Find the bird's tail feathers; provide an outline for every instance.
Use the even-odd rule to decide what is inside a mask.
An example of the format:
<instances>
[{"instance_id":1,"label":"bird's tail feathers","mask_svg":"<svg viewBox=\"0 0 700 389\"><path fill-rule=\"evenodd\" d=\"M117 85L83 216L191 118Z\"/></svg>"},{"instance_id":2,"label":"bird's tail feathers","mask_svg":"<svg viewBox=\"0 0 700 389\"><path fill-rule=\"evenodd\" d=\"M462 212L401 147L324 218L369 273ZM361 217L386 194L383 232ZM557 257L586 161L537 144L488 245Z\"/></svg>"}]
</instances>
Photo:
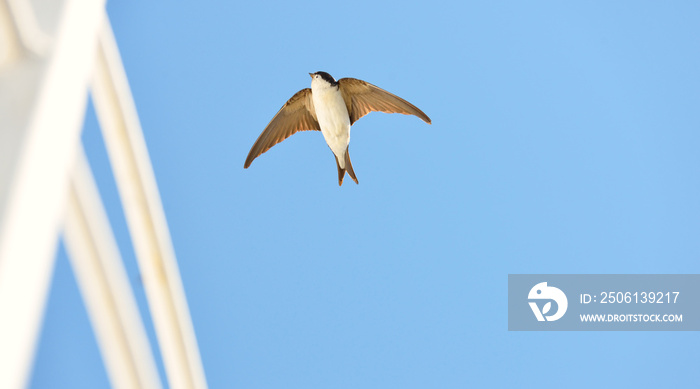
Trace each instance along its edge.
<instances>
[{"instance_id":1,"label":"bird's tail feathers","mask_svg":"<svg viewBox=\"0 0 700 389\"><path fill-rule=\"evenodd\" d=\"M347 148L345 154L345 170L347 170L348 175L351 177L356 184L360 184L359 183L358 179L357 179L350 160L349 153L349 148Z\"/></svg>"},{"instance_id":2,"label":"bird's tail feathers","mask_svg":"<svg viewBox=\"0 0 700 389\"><path fill-rule=\"evenodd\" d=\"M359 183L358 179L357 179L350 160L349 153L349 149L346 148L345 157L344 155L345 163L345 168L341 168L338 158L334 153L338 171L338 175L339 185L340 187L342 185L345 174L347 171L348 175L354 180L356 184L360 184Z\"/></svg>"},{"instance_id":3,"label":"bird's tail feathers","mask_svg":"<svg viewBox=\"0 0 700 389\"><path fill-rule=\"evenodd\" d=\"M337 166L338 174L339 186L341 186L344 178L345 173L345 169L341 168L339 163L338 160L337 156L335 156L335 158Z\"/></svg>"}]
</instances>

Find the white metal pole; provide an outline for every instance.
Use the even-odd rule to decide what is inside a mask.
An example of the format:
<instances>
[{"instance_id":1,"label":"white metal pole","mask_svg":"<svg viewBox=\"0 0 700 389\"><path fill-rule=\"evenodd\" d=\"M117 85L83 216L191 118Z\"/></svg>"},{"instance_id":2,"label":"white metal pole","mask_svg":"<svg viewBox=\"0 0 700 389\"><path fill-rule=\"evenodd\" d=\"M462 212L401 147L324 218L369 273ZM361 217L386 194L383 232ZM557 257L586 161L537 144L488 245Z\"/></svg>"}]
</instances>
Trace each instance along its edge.
<instances>
[{"instance_id":1,"label":"white metal pole","mask_svg":"<svg viewBox=\"0 0 700 389\"><path fill-rule=\"evenodd\" d=\"M65 0L61 11L52 16L57 27L47 34L53 39L46 53L32 54L25 53L20 57L4 63L0 69L0 119L2 123L0 134L0 318L0 389L22 388L26 384L32 361L53 267L57 238L62 219L68 188L68 181L77 148L84 115L89 77L93 66L98 32L104 17L104 1L84 0ZM16 25L21 26L24 21L15 19Z\"/></svg>"},{"instance_id":2,"label":"white metal pole","mask_svg":"<svg viewBox=\"0 0 700 389\"><path fill-rule=\"evenodd\" d=\"M64 237L70 260L97 338L113 388L134 389L160 389L161 385L155 361L136 302L135 298L96 185L86 158L82 149L80 149L72 179L64 232Z\"/></svg>"},{"instance_id":3,"label":"white metal pole","mask_svg":"<svg viewBox=\"0 0 700 389\"><path fill-rule=\"evenodd\" d=\"M156 331L161 349L168 379L171 388L207 388L206 381L180 275L152 167L133 100L115 41L109 24L105 24L101 33L95 73L92 84L93 99L116 180L139 265Z\"/></svg>"}]
</instances>

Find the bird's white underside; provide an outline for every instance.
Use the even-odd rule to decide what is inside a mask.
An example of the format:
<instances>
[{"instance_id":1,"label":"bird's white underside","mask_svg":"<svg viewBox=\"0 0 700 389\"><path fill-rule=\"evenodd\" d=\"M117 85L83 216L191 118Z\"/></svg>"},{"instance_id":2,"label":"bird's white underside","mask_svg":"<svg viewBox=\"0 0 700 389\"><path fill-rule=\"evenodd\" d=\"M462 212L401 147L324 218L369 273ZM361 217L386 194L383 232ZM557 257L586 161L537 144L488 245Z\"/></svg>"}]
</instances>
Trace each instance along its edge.
<instances>
[{"instance_id":1,"label":"bird's white underside","mask_svg":"<svg viewBox=\"0 0 700 389\"><path fill-rule=\"evenodd\" d=\"M328 145L337 158L340 167L345 169L345 153L350 141L350 130L351 126L349 116L345 102L338 87L332 86L324 80L314 78L311 87L313 100L316 116L322 133Z\"/></svg>"}]
</instances>

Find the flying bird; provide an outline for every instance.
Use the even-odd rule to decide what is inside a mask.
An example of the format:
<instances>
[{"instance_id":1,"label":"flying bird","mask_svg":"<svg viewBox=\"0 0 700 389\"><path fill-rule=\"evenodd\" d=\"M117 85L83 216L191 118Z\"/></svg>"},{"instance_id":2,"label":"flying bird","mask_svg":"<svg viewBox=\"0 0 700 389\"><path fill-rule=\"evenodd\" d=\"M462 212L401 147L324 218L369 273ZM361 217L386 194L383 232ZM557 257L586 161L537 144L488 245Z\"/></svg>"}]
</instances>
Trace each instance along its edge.
<instances>
[{"instance_id":1,"label":"flying bird","mask_svg":"<svg viewBox=\"0 0 700 389\"><path fill-rule=\"evenodd\" d=\"M355 182L359 184L352 166L349 155L350 128L356 121L370 112L374 111L414 115L431 125L431 120L425 113L409 102L370 83L355 78L343 78L337 81L328 73L320 71L315 73L309 73L312 79L310 88L303 89L290 98L276 114L254 143L245 161L244 168L248 168L254 159L298 131L313 130L320 131L335 157L337 165L339 185L341 185L346 172Z\"/></svg>"}]
</instances>

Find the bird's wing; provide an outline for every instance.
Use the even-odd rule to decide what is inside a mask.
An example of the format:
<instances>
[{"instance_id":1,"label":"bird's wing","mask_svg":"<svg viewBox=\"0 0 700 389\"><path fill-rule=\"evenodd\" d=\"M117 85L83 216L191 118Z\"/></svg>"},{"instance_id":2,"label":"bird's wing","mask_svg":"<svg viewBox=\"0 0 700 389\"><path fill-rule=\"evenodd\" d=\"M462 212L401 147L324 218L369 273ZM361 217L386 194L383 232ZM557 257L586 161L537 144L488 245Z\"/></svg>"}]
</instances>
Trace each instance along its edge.
<instances>
[{"instance_id":1,"label":"bird's wing","mask_svg":"<svg viewBox=\"0 0 700 389\"><path fill-rule=\"evenodd\" d=\"M289 99L273 118L258 138L252 147L245 161L244 168L248 168L254 159L298 131L313 130L320 131L313 104L311 89L305 88L297 93Z\"/></svg>"},{"instance_id":2,"label":"bird's wing","mask_svg":"<svg viewBox=\"0 0 700 389\"><path fill-rule=\"evenodd\" d=\"M346 104L350 117L351 124L372 111L378 111L388 113L412 114L420 118L430 125L431 120L427 115L415 106L407 101L376 86L361 80L352 78L343 78L338 81L340 90Z\"/></svg>"}]
</instances>

